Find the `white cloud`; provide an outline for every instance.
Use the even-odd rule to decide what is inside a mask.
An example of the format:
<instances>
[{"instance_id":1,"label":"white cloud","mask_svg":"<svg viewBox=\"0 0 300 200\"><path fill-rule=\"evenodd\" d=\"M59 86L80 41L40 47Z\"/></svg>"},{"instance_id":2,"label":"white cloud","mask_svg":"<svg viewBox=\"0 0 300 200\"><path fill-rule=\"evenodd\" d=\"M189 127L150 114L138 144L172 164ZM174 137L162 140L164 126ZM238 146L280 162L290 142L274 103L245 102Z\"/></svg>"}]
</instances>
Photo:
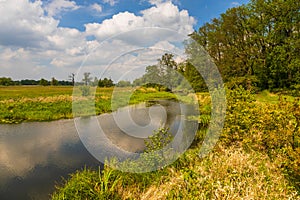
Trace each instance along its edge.
<instances>
[{"instance_id":1,"label":"white cloud","mask_svg":"<svg viewBox=\"0 0 300 200\"><path fill-rule=\"evenodd\" d=\"M102 6L96 3L95 3L91 5L91 9L96 11L97 12L101 13L102 11Z\"/></svg>"},{"instance_id":2,"label":"white cloud","mask_svg":"<svg viewBox=\"0 0 300 200\"><path fill-rule=\"evenodd\" d=\"M119 57L133 51L136 51L142 48L167 49L165 50L175 52L178 48L175 43L183 41L189 33L193 32L194 18L190 16L186 10L179 10L178 7L170 2L163 2L148 9L141 11L139 16L129 12L122 12L115 15L111 18L107 19L100 23L90 23L85 25L86 29L84 32L71 28L58 27L59 21L55 19L50 15L45 15L45 9L52 10L50 13L56 15L65 9L74 9L78 6L72 1L61 1L55 0L44 6L41 1L30 2L29 0L11 0L4 4L0 4L0 12L2 16L0 19L0 72L1 76L7 76L17 79L31 78L38 79L42 77L49 79L54 76L58 79L66 79L70 73L76 73L82 64L82 71L88 71L94 75L100 75L108 66L113 61ZM135 66L146 66L156 61L160 56L161 51L157 50L156 52L151 51L143 54L138 52L134 54L124 57L125 61L121 63L124 71L126 67ZM119 68L112 68L108 77L121 72ZM93 4L86 7L90 10L92 5L96 10L100 11L99 4ZM95 36L96 40L89 41L85 40L87 36ZM87 55L93 51L93 52L84 63ZM115 37L107 39L114 35Z\"/></svg>"},{"instance_id":3,"label":"white cloud","mask_svg":"<svg viewBox=\"0 0 300 200\"><path fill-rule=\"evenodd\" d=\"M80 8L81 7L77 5L76 2L67 0L53 0L47 5L46 5L45 9L47 12L49 17L50 16L56 16L60 14L62 12L64 12L72 10L76 10Z\"/></svg>"},{"instance_id":4,"label":"white cloud","mask_svg":"<svg viewBox=\"0 0 300 200\"><path fill-rule=\"evenodd\" d=\"M44 16L44 11L41 6L42 6L42 1L36 1L32 3L28 2L28 0L11 0L0 6L0 12L2 16L0 19L0 45L6 45L28 47L35 47L44 45L47 40L46 36L52 33L56 28L59 22L52 18Z\"/></svg>"},{"instance_id":5,"label":"white cloud","mask_svg":"<svg viewBox=\"0 0 300 200\"><path fill-rule=\"evenodd\" d=\"M236 7L236 6L240 6L240 3L238 2L231 2L231 6Z\"/></svg>"},{"instance_id":6,"label":"white cloud","mask_svg":"<svg viewBox=\"0 0 300 200\"><path fill-rule=\"evenodd\" d=\"M113 35L143 27L158 27L171 29L185 35L192 33L194 31L193 26L195 23L195 19L189 15L186 10L179 11L178 7L174 5L170 2L166 2L142 11L141 12L142 16L137 16L133 13L125 12L119 13L115 15L110 19L104 20L101 24L97 23L90 23L85 25L87 34L96 36L100 41ZM155 35L152 36L155 37Z\"/></svg>"},{"instance_id":7,"label":"white cloud","mask_svg":"<svg viewBox=\"0 0 300 200\"><path fill-rule=\"evenodd\" d=\"M117 0L103 0L103 3L107 3L111 5L112 6L114 6L117 2Z\"/></svg>"}]
</instances>

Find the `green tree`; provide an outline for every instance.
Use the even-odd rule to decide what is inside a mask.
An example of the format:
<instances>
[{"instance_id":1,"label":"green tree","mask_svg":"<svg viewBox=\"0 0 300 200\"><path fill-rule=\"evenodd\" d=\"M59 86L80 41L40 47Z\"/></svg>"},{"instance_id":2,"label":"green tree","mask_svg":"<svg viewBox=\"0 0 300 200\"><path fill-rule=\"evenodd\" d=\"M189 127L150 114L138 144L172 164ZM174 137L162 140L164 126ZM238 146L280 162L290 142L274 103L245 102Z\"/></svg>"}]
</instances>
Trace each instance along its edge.
<instances>
[{"instance_id":1,"label":"green tree","mask_svg":"<svg viewBox=\"0 0 300 200\"><path fill-rule=\"evenodd\" d=\"M39 85L45 86L48 86L49 85L49 81L48 81L43 78L41 80L40 78Z\"/></svg>"},{"instance_id":2,"label":"green tree","mask_svg":"<svg viewBox=\"0 0 300 200\"><path fill-rule=\"evenodd\" d=\"M105 78L102 80L101 78L98 82L98 87L110 87L114 86L114 84L112 80L112 79Z\"/></svg>"},{"instance_id":3,"label":"green tree","mask_svg":"<svg viewBox=\"0 0 300 200\"><path fill-rule=\"evenodd\" d=\"M243 80L243 82L238 84L248 85L256 82L261 89L270 88L287 88L293 85L299 84L300 67L299 53L300 55L299 34L299 7L300 9L299 1L289 0L284 1L280 0L265 1L263 0L252 0L249 4L229 9L218 18L213 20L199 28L198 32L194 32L190 36L209 53L218 67L225 81L230 82L237 80ZM191 42L186 48L189 55L195 58L198 55L191 53L195 45Z\"/></svg>"},{"instance_id":4,"label":"green tree","mask_svg":"<svg viewBox=\"0 0 300 200\"><path fill-rule=\"evenodd\" d=\"M69 76L69 82L70 80L73 86L75 85L75 74L73 73L72 72Z\"/></svg>"},{"instance_id":5,"label":"green tree","mask_svg":"<svg viewBox=\"0 0 300 200\"><path fill-rule=\"evenodd\" d=\"M51 80L51 85L53 86L57 86L59 82L58 83L58 79L57 81L53 76Z\"/></svg>"},{"instance_id":6,"label":"green tree","mask_svg":"<svg viewBox=\"0 0 300 200\"><path fill-rule=\"evenodd\" d=\"M90 84L92 79L92 77L90 77L91 72L90 74L90 72L86 72L82 75L85 77L81 80L85 83L83 84L86 85L86 86Z\"/></svg>"},{"instance_id":7,"label":"green tree","mask_svg":"<svg viewBox=\"0 0 300 200\"><path fill-rule=\"evenodd\" d=\"M10 78L5 77L1 77L0 80L0 85L7 86L14 85L14 83L12 79Z\"/></svg>"},{"instance_id":8,"label":"green tree","mask_svg":"<svg viewBox=\"0 0 300 200\"><path fill-rule=\"evenodd\" d=\"M129 81L121 80L115 85L118 87L127 87L131 86L131 82Z\"/></svg>"}]
</instances>

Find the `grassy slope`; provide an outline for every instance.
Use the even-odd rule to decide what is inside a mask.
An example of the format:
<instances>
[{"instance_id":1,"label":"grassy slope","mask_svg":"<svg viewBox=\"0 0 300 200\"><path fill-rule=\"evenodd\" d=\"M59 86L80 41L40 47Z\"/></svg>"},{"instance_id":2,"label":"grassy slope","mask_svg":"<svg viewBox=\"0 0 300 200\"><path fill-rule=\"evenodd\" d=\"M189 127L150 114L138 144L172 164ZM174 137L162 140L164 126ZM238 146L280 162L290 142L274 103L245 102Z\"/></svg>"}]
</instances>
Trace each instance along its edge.
<instances>
[{"instance_id":1,"label":"grassy slope","mask_svg":"<svg viewBox=\"0 0 300 200\"><path fill-rule=\"evenodd\" d=\"M300 109L299 102L277 101L270 102L269 94L263 94L258 101L254 101L254 96L244 91L233 91L228 93L228 111L223 133L218 143L210 154L203 158L197 156L206 131L199 131L192 147L172 165L155 172L140 174L124 173L107 167L102 173L87 170L73 174L68 181L59 187L51 198L55 200L68 199L299 199L300 173L299 169L300 161L300 130L298 126L300 122ZM200 100L204 114L208 114L209 109L205 108L205 104L209 104L209 98L202 94Z\"/></svg>"}]
</instances>

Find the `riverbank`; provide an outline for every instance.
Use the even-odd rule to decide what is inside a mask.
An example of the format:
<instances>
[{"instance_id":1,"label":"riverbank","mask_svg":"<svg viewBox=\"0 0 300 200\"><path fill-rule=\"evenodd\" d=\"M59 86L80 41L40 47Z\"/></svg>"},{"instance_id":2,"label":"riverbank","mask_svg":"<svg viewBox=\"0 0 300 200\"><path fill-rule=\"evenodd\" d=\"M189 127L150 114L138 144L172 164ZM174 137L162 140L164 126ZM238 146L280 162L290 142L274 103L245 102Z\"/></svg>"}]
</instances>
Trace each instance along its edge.
<instances>
[{"instance_id":1,"label":"riverbank","mask_svg":"<svg viewBox=\"0 0 300 200\"><path fill-rule=\"evenodd\" d=\"M0 123L4 124L19 123L29 121L49 121L61 119L70 119L74 117L72 108L73 98L73 87L69 86L25 86L11 86L9 87L0 87ZM129 104L134 104L148 100L159 99L169 99L174 98L173 94L164 91L160 91L150 88L141 88L134 91L132 97L131 95ZM94 95L95 109L95 114L98 115L112 111L111 102L112 95L114 88L97 88ZM133 90L133 88L117 88L118 94L127 94ZM128 102L120 100L118 106L126 106Z\"/></svg>"},{"instance_id":2,"label":"riverbank","mask_svg":"<svg viewBox=\"0 0 300 200\"><path fill-rule=\"evenodd\" d=\"M175 162L169 166L153 172L140 174L127 173L112 169L108 167L102 172L90 170L79 171L71 175L69 180L58 186L56 191L52 196L53 200L72 199L300 199L300 173L299 169L300 161L300 104L299 99L290 98L281 98L276 95L265 92L259 98L247 91L240 89L227 91L227 114L224 128L218 143L206 157L198 157L206 132L206 128L199 130L191 147ZM209 97L200 94L202 101L200 110L209 114Z\"/></svg>"}]
</instances>

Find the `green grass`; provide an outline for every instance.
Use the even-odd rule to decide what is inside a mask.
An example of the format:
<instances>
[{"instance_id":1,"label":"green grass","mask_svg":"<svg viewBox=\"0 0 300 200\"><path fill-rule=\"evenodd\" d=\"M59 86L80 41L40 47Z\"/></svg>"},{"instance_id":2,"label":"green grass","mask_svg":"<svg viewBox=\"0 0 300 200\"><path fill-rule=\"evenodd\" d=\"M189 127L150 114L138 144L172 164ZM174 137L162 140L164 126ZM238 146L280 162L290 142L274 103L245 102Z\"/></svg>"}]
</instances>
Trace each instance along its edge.
<instances>
[{"instance_id":1,"label":"green grass","mask_svg":"<svg viewBox=\"0 0 300 200\"><path fill-rule=\"evenodd\" d=\"M281 100L279 99L285 100L291 102L295 100L295 97L294 97L287 95L280 95L273 93L270 92L266 90L265 90L261 92L256 95L256 100L263 103L268 103L275 104L279 102Z\"/></svg>"},{"instance_id":2,"label":"green grass","mask_svg":"<svg viewBox=\"0 0 300 200\"><path fill-rule=\"evenodd\" d=\"M67 86L62 87L40 86L11 86L9 87L0 87L0 123L18 123L26 121L46 121L73 118L72 107L72 103L73 87ZM142 88L134 90L133 88L115 88L118 95L117 97L116 104L113 109L111 102L113 88L97 88L94 94L94 96L86 98L81 97L74 103L83 105L88 101L92 101L94 110L97 115L104 113L113 111L120 107L130 104L134 104L148 100L161 99L169 99L174 98L174 95L170 93L162 91L157 91L150 88ZM89 111L84 111L83 115L89 114ZM131 100L129 102L125 101L127 97ZM75 113L77 117L78 113ZM80 90L79 95L81 96ZM89 100L91 98L95 99Z\"/></svg>"}]
</instances>

